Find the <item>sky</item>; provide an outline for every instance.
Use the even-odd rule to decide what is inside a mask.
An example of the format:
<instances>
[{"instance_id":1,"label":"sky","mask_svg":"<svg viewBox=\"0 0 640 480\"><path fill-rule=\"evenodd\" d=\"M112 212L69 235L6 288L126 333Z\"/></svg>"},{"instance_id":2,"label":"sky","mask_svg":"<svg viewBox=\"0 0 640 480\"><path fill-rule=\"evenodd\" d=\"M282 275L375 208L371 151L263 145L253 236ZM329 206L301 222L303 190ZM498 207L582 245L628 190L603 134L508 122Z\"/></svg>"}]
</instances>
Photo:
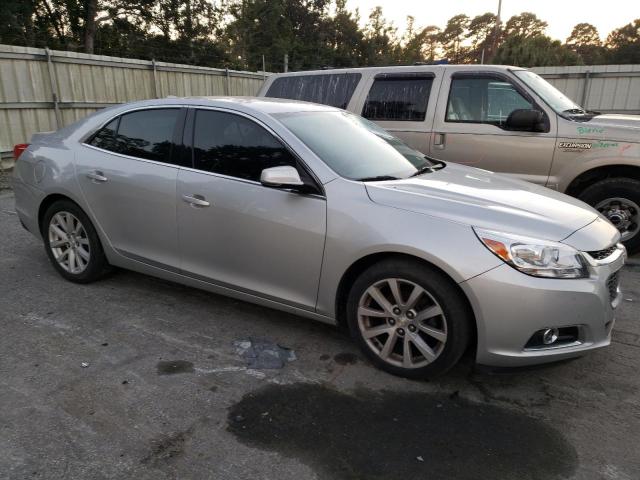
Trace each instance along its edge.
<instances>
[{"instance_id":1,"label":"sky","mask_svg":"<svg viewBox=\"0 0 640 480\"><path fill-rule=\"evenodd\" d=\"M629 23L640 16L640 0L503 0L501 17L503 22L513 15L529 10L548 23L547 36L564 41L569 36L574 25L583 22L591 23L597 27L603 41L610 31ZM464 13L471 17L490 11L497 12L498 0L347 0L347 7L352 10L359 7L363 25L369 14L376 6L381 6L385 17L394 23L400 34L405 30L407 14L414 16L417 28L435 24L441 28L445 26L448 19L457 14Z\"/></svg>"}]
</instances>

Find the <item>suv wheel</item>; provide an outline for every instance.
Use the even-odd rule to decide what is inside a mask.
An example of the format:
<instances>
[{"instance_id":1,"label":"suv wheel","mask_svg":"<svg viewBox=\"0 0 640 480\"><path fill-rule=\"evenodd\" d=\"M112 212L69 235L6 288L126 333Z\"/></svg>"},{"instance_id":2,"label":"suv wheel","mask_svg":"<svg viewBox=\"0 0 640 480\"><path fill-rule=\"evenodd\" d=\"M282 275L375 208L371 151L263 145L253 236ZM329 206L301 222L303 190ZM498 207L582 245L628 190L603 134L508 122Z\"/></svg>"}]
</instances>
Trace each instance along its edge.
<instances>
[{"instance_id":1,"label":"suv wheel","mask_svg":"<svg viewBox=\"0 0 640 480\"><path fill-rule=\"evenodd\" d=\"M610 178L598 182L585 189L580 195L580 199L593 206L613 223L621 233L621 240L631 255L640 251L640 181L627 178Z\"/></svg>"},{"instance_id":2,"label":"suv wheel","mask_svg":"<svg viewBox=\"0 0 640 480\"><path fill-rule=\"evenodd\" d=\"M349 295L347 307L347 319L351 333L366 355L379 367L393 374L411 378L428 378L444 373L458 362L469 343L472 316L464 299L452 281L440 272L413 261L401 259L393 259L376 264L364 271L355 282Z\"/></svg>"},{"instance_id":3,"label":"suv wheel","mask_svg":"<svg viewBox=\"0 0 640 480\"><path fill-rule=\"evenodd\" d=\"M43 238L46 252L56 270L65 278L71 281L79 283L89 283L102 277L108 271L109 266L95 229L86 214L73 202L66 200L61 200L52 204L45 213L42 226Z\"/></svg>"}]
</instances>

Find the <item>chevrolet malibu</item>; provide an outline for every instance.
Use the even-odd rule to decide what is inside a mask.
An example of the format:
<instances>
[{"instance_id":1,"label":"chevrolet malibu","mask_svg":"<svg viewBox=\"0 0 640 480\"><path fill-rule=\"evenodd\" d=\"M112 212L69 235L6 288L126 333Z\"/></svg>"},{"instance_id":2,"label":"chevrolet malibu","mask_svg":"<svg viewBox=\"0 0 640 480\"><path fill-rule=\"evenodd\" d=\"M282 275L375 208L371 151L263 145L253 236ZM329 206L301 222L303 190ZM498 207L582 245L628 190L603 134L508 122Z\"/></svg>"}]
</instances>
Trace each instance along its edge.
<instances>
[{"instance_id":1,"label":"chevrolet malibu","mask_svg":"<svg viewBox=\"0 0 640 480\"><path fill-rule=\"evenodd\" d=\"M392 373L413 378L434 376L451 368L468 348L474 350L477 363L495 366L518 366L570 358L609 344L614 321L614 311L620 301L619 272L627 256L617 229L586 203L548 189L481 170L427 158L365 119L336 108L286 100L243 98L173 98L128 104L106 109L57 132L34 135L31 145L17 146L13 181L18 215L25 228L42 239L53 267L68 281L83 283L99 279L114 265L345 327L373 363Z\"/></svg>"}]
</instances>

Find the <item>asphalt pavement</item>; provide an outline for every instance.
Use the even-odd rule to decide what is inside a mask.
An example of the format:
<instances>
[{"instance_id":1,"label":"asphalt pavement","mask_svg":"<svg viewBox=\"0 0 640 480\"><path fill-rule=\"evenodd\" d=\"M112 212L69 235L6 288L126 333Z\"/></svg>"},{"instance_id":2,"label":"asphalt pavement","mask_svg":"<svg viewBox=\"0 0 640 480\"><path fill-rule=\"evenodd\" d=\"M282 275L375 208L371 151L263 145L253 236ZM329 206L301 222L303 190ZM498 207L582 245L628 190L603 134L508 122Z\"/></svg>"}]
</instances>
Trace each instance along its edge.
<instances>
[{"instance_id":1,"label":"asphalt pavement","mask_svg":"<svg viewBox=\"0 0 640 480\"><path fill-rule=\"evenodd\" d=\"M97 283L77 286L62 279L49 264L41 242L20 227L10 190L0 194L0 478L7 479L387 479L525 479L634 480L640 478L640 261L625 267L621 282L625 292L610 346L573 361L525 370L493 371L475 367L469 355L448 375L431 383L396 378L371 366L342 331L301 318L122 270Z\"/></svg>"}]
</instances>

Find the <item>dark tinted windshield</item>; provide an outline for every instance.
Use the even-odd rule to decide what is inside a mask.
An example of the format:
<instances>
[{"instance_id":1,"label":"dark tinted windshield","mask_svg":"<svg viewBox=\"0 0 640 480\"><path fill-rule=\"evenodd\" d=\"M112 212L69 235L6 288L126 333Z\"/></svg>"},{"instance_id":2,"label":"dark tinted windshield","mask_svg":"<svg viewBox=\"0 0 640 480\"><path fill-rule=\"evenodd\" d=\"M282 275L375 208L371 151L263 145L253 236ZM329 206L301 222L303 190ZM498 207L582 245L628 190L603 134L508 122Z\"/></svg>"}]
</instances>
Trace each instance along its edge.
<instances>
[{"instance_id":1,"label":"dark tinted windshield","mask_svg":"<svg viewBox=\"0 0 640 480\"><path fill-rule=\"evenodd\" d=\"M335 172L344 177L357 180L383 178L405 178L432 164L425 156L409 147L401 141L373 123L360 117L347 112L328 112L307 112L280 114L276 117Z\"/></svg>"}]
</instances>

